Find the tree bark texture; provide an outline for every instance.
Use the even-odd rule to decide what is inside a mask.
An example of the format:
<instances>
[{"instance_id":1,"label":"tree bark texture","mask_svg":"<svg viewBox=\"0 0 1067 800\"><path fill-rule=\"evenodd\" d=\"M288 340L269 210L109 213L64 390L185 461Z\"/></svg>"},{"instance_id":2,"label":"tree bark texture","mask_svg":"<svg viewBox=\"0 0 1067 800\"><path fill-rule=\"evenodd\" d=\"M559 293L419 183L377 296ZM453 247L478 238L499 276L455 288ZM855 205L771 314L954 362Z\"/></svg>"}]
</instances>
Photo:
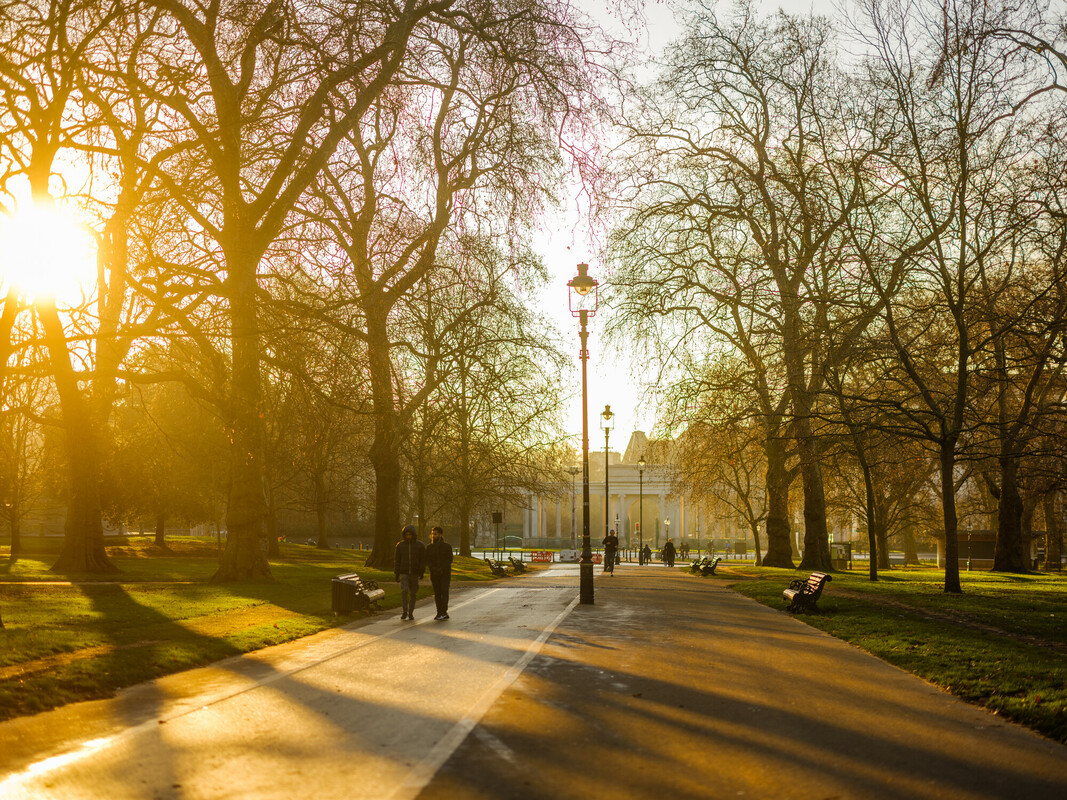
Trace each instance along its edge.
<instances>
[{"instance_id":1,"label":"tree bark texture","mask_svg":"<svg viewBox=\"0 0 1067 800\"><path fill-rule=\"evenodd\" d=\"M942 501L945 541L945 593L962 594L959 571L958 522L956 504L954 471L955 473L955 438L942 442L939 459L941 475Z\"/></svg>"},{"instance_id":2,"label":"tree bark texture","mask_svg":"<svg viewBox=\"0 0 1067 800\"><path fill-rule=\"evenodd\" d=\"M767 553L763 560L764 566L793 569L792 550L790 542L790 524L788 511L789 480L786 465L786 450L784 441L774 433L768 435L765 441L765 452L767 460L766 488L767 494L767 514L766 525L768 545Z\"/></svg>"},{"instance_id":3,"label":"tree bark texture","mask_svg":"<svg viewBox=\"0 0 1067 800\"><path fill-rule=\"evenodd\" d=\"M753 538L755 550L755 566L763 566L763 557L761 551L761 543L758 522L750 520L750 531Z\"/></svg>"},{"instance_id":4,"label":"tree bark texture","mask_svg":"<svg viewBox=\"0 0 1067 800\"><path fill-rule=\"evenodd\" d=\"M392 569L393 550L400 537L400 504L401 466L399 450L400 442L400 426L393 389L393 375L388 334L387 318L388 308L379 314L372 308L367 311L367 352L374 416L374 436L369 456L375 473L376 484L375 531L372 551L366 562L368 566L388 570Z\"/></svg>"},{"instance_id":5,"label":"tree bark texture","mask_svg":"<svg viewBox=\"0 0 1067 800\"><path fill-rule=\"evenodd\" d=\"M881 553L878 538L878 511L871 469L865 458L861 458L861 466L864 478L865 490L865 508L868 531L869 561L869 581L878 581L879 557Z\"/></svg>"},{"instance_id":6,"label":"tree bark texture","mask_svg":"<svg viewBox=\"0 0 1067 800\"><path fill-rule=\"evenodd\" d=\"M904 549L905 565L918 565L919 561L913 525L908 524L903 531Z\"/></svg>"},{"instance_id":7,"label":"tree bark texture","mask_svg":"<svg viewBox=\"0 0 1067 800\"><path fill-rule=\"evenodd\" d=\"M998 460L1000 475L1000 493L997 516L997 531L994 556L993 572L1029 573L1028 555L1029 541L1024 542L1022 526L1023 502L1019 489L1018 476L1018 460L1008 441L1002 441L1002 450Z\"/></svg>"},{"instance_id":8,"label":"tree bark texture","mask_svg":"<svg viewBox=\"0 0 1067 800\"><path fill-rule=\"evenodd\" d=\"M260 380L261 344L258 328L256 295L258 259L241 245L235 244L226 251L228 274L226 283L231 311L231 326L232 369L229 398L230 436L230 492L226 516L227 536L219 568L211 579L213 583L265 580L271 580L266 541L266 498L264 480L265 433ZM246 237L236 235L235 242L247 241Z\"/></svg>"},{"instance_id":9,"label":"tree bark texture","mask_svg":"<svg viewBox=\"0 0 1067 800\"><path fill-rule=\"evenodd\" d=\"M113 573L118 571L107 555L103 541L98 431L94 427L88 402L79 387L70 359L64 330L54 302L40 304L39 311L45 332L49 356L58 392L70 466L67 513L64 530L64 544L52 570L67 573Z\"/></svg>"},{"instance_id":10,"label":"tree bark texture","mask_svg":"<svg viewBox=\"0 0 1067 800\"><path fill-rule=\"evenodd\" d=\"M1063 506L1063 491L1058 489L1046 493L1043 498L1043 507L1045 520L1046 540L1045 566L1046 570L1060 570L1063 547L1064 529Z\"/></svg>"}]
</instances>

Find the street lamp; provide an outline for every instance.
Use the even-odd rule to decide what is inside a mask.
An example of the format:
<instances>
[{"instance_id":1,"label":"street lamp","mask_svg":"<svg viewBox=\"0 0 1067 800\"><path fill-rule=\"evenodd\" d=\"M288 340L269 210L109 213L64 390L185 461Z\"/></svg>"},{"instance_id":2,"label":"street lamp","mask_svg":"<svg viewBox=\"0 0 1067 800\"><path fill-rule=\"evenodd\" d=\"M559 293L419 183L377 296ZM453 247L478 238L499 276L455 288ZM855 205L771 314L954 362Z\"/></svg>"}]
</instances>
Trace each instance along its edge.
<instances>
[{"instance_id":1,"label":"street lamp","mask_svg":"<svg viewBox=\"0 0 1067 800\"><path fill-rule=\"evenodd\" d=\"M609 482L609 436L614 423L614 414L611 410L609 405L605 405L605 408L601 415L601 426L605 434L605 512L604 516L605 526L605 538L609 535L610 525L610 505Z\"/></svg>"},{"instance_id":2,"label":"street lamp","mask_svg":"<svg viewBox=\"0 0 1067 800\"><path fill-rule=\"evenodd\" d=\"M670 538L669 533L669 527L671 523L669 518L664 518L664 524L665 532L664 534L665 540Z\"/></svg>"},{"instance_id":3,"label":"street lamp","mask_svg":"<svg viewBox=\"0 0 1067 800\"><path fill-rule=\"evenodd\" d=\"M639 520L638 525L640 554L639 563L643 564L644 560L643 543L643 474L646 464L645 457L643 453L638 460L639 474Z\"/></svg>"},{"instance_id":4,"label":"street lamp","mask_svg":"<svg viewBox=\"0 0 1067 800\"><path fill-rule=\"evenodd\" d=\"M571 520L572 546L577 550L576 517L575 481L575 477L582 469L576 466L571 466L567 471L572 475L572 509Z\"/></svg>"},{"instance_id":5,"label":"street lamp","mask_svg":"<svg viewBox=\"0 0 1067 800\"><path fill-rule=\"evenodd\" d=\"M587 366L588 356L587 343L588 335L587 324L589 317L595 315L598 302L598 282L588 275L588 264L577 264L578 275L568 282L568 303L571 314L580 320L580 356L582 372L582 410L583 496L583 526L582 549L580 564L580 604L594 604L593 567L589 526L590 519L589 468L588 458L589 442L587 397Z\"/></svg>"}]
</instances>

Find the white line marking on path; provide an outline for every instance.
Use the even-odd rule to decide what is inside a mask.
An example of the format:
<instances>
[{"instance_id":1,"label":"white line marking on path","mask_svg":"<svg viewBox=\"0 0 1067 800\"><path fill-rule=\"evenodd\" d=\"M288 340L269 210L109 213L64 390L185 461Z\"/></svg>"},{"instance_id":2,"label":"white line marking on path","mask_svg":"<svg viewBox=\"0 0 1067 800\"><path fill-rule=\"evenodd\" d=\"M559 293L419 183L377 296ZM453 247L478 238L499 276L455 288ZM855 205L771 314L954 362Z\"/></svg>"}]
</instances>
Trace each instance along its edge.
<instances>
[{"instance_id":1,"label":"white line marking on path","mask_svg":"<svg viewBox=\"0 0 1067 800\"><path fill-rule=\"evenodd\" d=\"M498 698L520 675L542 648L545 641L579 602L580 596L575 596L565 609L546 627L518 661L480 697L467 713L408 774L402 784L389 796L387 800L414 800L477 725Z\"/></svg>"}]
</instances>

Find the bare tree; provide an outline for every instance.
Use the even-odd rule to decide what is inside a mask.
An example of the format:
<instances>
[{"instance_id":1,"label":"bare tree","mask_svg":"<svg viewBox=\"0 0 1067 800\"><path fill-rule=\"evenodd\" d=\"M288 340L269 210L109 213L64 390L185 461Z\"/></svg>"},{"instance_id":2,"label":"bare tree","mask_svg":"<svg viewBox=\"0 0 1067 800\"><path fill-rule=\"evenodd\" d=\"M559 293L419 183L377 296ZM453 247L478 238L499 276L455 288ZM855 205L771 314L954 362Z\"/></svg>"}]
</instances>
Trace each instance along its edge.
<instances>
[{"instance_id":1,"label":"bare tree","mask_svg":"<svg viewBox=\"0 0 1067 800\"><path fill-rule=\"evenodd\" d=\"M517 242L530 216L553 191L551 176L560 172L559 132L572 114L579 118L585 66L582 48L561 7L551 4L514 15L488 5L473 4L464 12L419 28L413 41L412 56L398 75L396 89L380 100L363 124L350 131L320 184L316 217L339 247L344 262L334 265L356 311L350 322L366 342L376 435L369 454L376 476L375 546L368 563L387 567L400 529L401 446L410 428L410 420L440 382L433 368L419 370L428 379L405 396L397 363L408 346L395 328L404 303L450 253L462 251L464 235L507 235Z\"/></svg>"},{"instance_id":2,"label":"bare tree","mask_svg":"<svg viewBox=\"0 0 1067 800\"><path fill-rule=\"evenodd\" d=\"M820 570L830 568L819 436L813 424L825 355L816 324L832 277L840 270L842 227L857 199L857 166L863 157L845 133L845 115L834 99L847 95L834 70L836 53L829 20L778 15L764 21L745 3L730 18L720 18L710 7L700 6L688 22L686 38L669 56L669 67L649 106L651 119L643 128L629 127L637 157L628 163L627 174L635 176L628 245L620 235L619 262L644 262L646 287L660 279L679 298L659 303L659 313L686 313L692 318L678 327L687 332L691 323L705 325L743 355L759 379L783 390L774 398L762 393L767 428L769 565L792 564L787 553L778 554L778 542L788 543L788 523L785 517L782 414L789 414L789 437L795 442L804 492L805 546L802 566Z\"/></svg>"},{"instance_id":3,"label":"bare tree","mask_svg":"<svg viewBox=\"0 0 1067 800\"><path fill-rule=\"evenodd\" d=\"M1002 176L1004 160L1023 140L1005 118L1029 82L1025 72L1004 59L1004 49L979 34L1001 12L981 2L906 4L890 0L870 0L864 4L863 39L875 54L869 74L872 93L884 99L875 122L890 143L881 165L894 189L892 212L879 214L878 234L855 236L853 243L868 268L867 277L884 307L880 331L897 356L886 381L899 387L891 403L899 431L928 441L938 449L946 547L945 592L959 593L958 522L955 499L958 453L975 421L969 415L973 355L982 348L986 331L976 292L983 257L996 248L1007 230L997 222L995 196L988 192ZM906 271L899 289L890 288L884 275L899 276L899 271L882 269L890 261Z\"/></svg>"},{"instance_id":4,"label":"bare tree","mask_svg":"<svg viewBox=\"0 0 1067 800\"><path fill-rule=\"evenodd\" d=\"M216 251L225 271L223 291L228 310L230 370L227 408L232 441L227 544L215 582L268 578L263 480L262 353L259 280L262 261L304 193L326 165L343 136L364 123L370 108L389 90L406 56L412 31L425 19L454 5L450 0L427 0L396 6L389 2L292 4L278 0L268 2L188 4L175 0L145 0L164 13L174 33L141 71L165 75L169 85L154 87L154 96L173 113L171 129L161 136L159 155L152 161L156 175L203 235L203 248Z\"/></svg>"}]
</instances>

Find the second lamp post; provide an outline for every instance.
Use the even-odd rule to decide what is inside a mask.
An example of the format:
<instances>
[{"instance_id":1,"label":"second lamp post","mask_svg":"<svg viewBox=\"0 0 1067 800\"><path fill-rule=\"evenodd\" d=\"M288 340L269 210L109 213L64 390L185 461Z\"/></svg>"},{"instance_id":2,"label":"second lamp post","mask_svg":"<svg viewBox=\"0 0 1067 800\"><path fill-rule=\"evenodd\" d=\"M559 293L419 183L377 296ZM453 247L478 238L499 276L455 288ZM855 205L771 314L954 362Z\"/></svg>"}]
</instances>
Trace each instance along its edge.
<instances>
[{"instance_id":1,"label":"second lamp post","mask_svg":"<svg viewBox=\"0 0 1067 800\"><path fill-rule=\"evenodd\" d=\"M605 539L608 535L610 530L610 504L609 481L609 439L615 416L611 410L610 405L606 405L604 410L601 415L601 426L605 434L605 478L604 482L605 488Z\"/></svg>"}]
</instances>

